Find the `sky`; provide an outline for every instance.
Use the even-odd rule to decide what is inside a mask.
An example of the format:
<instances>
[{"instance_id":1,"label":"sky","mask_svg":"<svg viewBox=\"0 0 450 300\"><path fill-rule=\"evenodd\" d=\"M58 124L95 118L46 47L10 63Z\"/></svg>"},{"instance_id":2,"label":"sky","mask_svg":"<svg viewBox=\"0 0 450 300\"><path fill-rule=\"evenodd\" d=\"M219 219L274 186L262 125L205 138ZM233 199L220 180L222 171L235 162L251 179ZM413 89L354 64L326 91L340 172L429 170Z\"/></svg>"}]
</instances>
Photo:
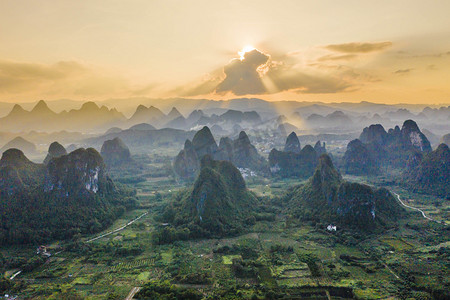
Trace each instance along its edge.
<instances>
[{"instance_id":1,"label":"sky","mask_svg":"<svg viewBox=\"0 0 450 300\"><path fill-rule=\"evenodd\" d=\"M145 97L159 98L178 97L225 99L240 97L256 97L269 100L285 100L339 102L357 102L450 104L450 1L396 0L326 0L231 1L169 0L91 0L87 1L45 0L0 0L0 102L27 102L43 99L101 100L110 98Z\"/></svg>"}]
</instances>

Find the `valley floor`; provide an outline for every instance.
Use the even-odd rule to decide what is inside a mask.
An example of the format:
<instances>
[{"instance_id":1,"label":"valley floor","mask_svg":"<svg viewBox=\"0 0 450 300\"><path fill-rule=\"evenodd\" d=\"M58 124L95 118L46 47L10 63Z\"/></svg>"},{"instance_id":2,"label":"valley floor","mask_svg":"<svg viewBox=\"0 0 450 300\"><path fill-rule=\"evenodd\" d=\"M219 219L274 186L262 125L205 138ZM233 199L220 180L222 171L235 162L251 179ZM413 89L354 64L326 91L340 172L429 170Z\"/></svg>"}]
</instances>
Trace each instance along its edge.
<instances>
[{"instance_id":1,"label":"valley floor","mask_svg":"<svg viewBox=\"0 0 450 300\"><path fill-rule=\"evenodd\" d=\"M450 244L449 233L449 202L438 198L410 193L395 186L388 187L398 194L406 205L420 208L429 217L447 225L425 219L420 213L409 209L408 217L400 221L400 226L379 235L364 236L359 239L337 232L330 232L320 226L290 224L284 215L277 215L274 221L259 221L240 236L221 239L181 241L165 245L152 245L152 232L165 224L156 222L155 217L177 187L176 183L158 184L150 181L145 188L141 185L141 208L126 213L109 228L102 233L62 244L64 251L52 255L41 265L19 274L12 280L18 287L17 295L21 298L48 299L60 299L65 296L93 299L130 299L148 280L169 281L181 287L194 288L207 295L234 293L241 298L256 299L269 289L285 291L286 299L310 298L319 299L341 299L353 296L360 299L413 298L426 299L450 288L449 267ZM259 195L272 196L292 185L292 181L250 183L249 187ZM35 247L24 248L8 247L0 249L6 260L10 256L28 258L36 256ZM19 270L11 269L6 272L10 277ZM160 195L155 196L156 186ZM372 184L380 184L373 181L368 181ZM366 182L364 178L357 179Z\"/></svg>"}]
</instances>

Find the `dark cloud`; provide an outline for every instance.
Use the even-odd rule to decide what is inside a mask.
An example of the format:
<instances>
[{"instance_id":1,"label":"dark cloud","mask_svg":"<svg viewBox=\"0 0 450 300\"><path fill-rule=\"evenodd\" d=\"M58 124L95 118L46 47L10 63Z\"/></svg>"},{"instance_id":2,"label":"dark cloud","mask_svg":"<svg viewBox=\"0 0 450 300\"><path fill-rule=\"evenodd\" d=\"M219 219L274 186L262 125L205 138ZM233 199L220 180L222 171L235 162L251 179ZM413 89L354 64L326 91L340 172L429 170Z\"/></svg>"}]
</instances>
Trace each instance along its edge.
<instances>
[{"instance_id":1,"label":"dark cloud","mask_svg":"<svg viewBox=\"0 0 450 300\"><path fill-rule=\"evenodd\" d=\"M346 53L366 53L384 50L392 45L392 42L386 41L388 42L367 43L369 42L363 43L356 42L354 43L350 43L338 44L328 45L323 48L325 48L332 51Z\"/></svg>"},{"instance_id":2,"label":"dark cloud","mask_svg":"<svg viewBox=\"0 0 450 300\"><path fill-rule=\"evenodd\" d=\"M184 96L189 96L202 95L214 92L221 94L230 92L236 95L244 95L271 94L286 91L291 91L297 93L335 93L353 90L357 87L350 82L356 75L348 76L348 70L333 70L333 74L308 68L304 70L298 66L298 61L294 61L291 56L281 57L282 61L273 61L270 55L254 49L253 51L246 53L243 59L233 59L229 64L224 67L225 79L215 76L211 79L198 84L192 88L185 88L181 87L175 91ZM339 59L346 60L351 59L351 55L344 55Z\"/></svg>"},{"instance_id":3,"label":"dark cloud","mask_svg":"<svg viewBox=\"0 0 450 300\"><path fill-rule=\"evenodd\" d=\"M266 92L265 88L262 82L260 74L257 69L261 67L269 61L270 56L263 53L255 49L249 52L245 53L243 59L233 59L229 64L224 67L225 78L217 87L215 91L220 94L221 93L231 92L236 95L257 94L262 94Z\"/></svg>"},{"instance_id":4,"label":"dark cloud","mask_svg":"<svg viewBox=\"0 0 450 300\"><path fill-rule=\"evenodd\" d=\"M414 70L410 68L406 69L400 69L395 71L394 74L403 75L410 73L410 72Z\"/></svg>"}]
</instances>

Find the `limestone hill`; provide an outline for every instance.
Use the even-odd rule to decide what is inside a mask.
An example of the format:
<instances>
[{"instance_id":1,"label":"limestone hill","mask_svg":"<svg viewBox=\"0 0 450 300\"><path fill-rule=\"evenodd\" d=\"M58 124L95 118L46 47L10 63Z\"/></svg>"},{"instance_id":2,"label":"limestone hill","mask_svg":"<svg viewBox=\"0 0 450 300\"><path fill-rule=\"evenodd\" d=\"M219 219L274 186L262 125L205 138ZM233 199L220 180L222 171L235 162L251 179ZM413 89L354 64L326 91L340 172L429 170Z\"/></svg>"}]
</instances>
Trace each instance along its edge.
<instances>
[{"instance_id":1,"label":"limestone hill","mask_svg":"<svg viewBox=\"0 0 450 300\"><path fill-rule=\"evenodd\" d=\"M304 221L308 220L325 224L334 224L341 228L353 229L371 232L381 230L387 227L394 226L397 219L403 215L404 211L397 201L387 189L374 189L366 185L344 181L339 173L334 167L329 155L324 154L319 159L319 163L313 175L305 185L298 187L287 194L286 198L289 203L289 209L295 218Z\"/></svg>"},{"instance_id":2,"label":"limestone hill","mask_svg":"<svg viewBox=\"0 0 450 300\"><path fill-rule=\"evenodd\" d=\"M222 236L235 233L240 230L245 219L252 210L257 202L255 196L247 190L245 182L239 170L231 163L227 161L215 161L209 154L202 158L200 172L192 188L180 194L170 206L166 209L165 216L165 221L169 222L178 228L188 228L191 236L195 237L206 236Z\"/></svg>"},{"instance_id":3,"label":"limestone hill","mask_svg":"<svg viewBox=\"0 0 450 300\"><path fill-rule=\"evenodd\" d=\"M69 238L78 233L93 233L101 230L110 224L128 208L134 206L134 192L115 185L106 174L104 164L101 156L94 148L84 149L80 148L66 155L51 158L47 165L34 163L28 160L20 150L11 149L3 153L0 163L0 218L2 222L0 226L0 243L40 243L52 240Z\"/></svg>"},{"instance_id":4,"label":"limestone hill","mask_svg":"<svg viewBox=\"0 0 450 300\"><path fill-rule=\"evenodd\" d=\"M423 192L450 199L450 148L445 144L440 144L437 149L429 153L423 155L419 153L419 154L411 158L408 170L404 172L403 176L406 184L414 191Z\"/></svg>"},{"instance_id":5,"label":"limestone hill","mask_svg":"<svg viewBox=\"0 0 450 300\"><path fill-rule=\"evenodd\" d=\"M405 168L407 162L411 155L417 152L427 153L431 151L431 147L430 143L426 137L420 130L416 123L412 120L406 120L401 129L397 126L393 129L389 129L387 133L382 125L378 124L369 126L364 129L359 138L360 142L352 141L348 144L346 152L344 156L344 167L347 173L352 174L365 174L378 173L381 167Z\"/></svg>"}]
</instances>

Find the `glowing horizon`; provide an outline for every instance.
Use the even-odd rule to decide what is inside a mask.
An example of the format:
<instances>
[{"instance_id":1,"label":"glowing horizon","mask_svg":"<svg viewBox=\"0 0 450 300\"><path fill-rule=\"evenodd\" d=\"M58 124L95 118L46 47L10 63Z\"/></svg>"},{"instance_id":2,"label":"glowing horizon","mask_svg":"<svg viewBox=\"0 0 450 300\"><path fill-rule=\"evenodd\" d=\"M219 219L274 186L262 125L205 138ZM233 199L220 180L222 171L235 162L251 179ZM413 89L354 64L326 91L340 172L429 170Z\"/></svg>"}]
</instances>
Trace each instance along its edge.
<instances>
[{"instance_id":1,"label":"glowing horizon","mask_svg":"<svg viewBox=\"0 0 450 300\"><path fill-rule=\"evenodd\" d=\"M141 0L80 2L44 0L36 2L6 0L1 3L0 34L0 102L29 102L41 99L49 100L70 99L83 101L138 97L163 98L176 97L222 99L253 97L268 100L290 100L294 101L404 103L450 104L450 21L446 12L450 10L450 1L436 1L431 5L420 0L402 1L352 1L341 3L330 0L286 1L281 5L272 1L233 1L221 2L201 0L188 3L174 1L150 2ZM245 55L251 55L252 59L246 61Z\"/></svg>"}]
</instances>

